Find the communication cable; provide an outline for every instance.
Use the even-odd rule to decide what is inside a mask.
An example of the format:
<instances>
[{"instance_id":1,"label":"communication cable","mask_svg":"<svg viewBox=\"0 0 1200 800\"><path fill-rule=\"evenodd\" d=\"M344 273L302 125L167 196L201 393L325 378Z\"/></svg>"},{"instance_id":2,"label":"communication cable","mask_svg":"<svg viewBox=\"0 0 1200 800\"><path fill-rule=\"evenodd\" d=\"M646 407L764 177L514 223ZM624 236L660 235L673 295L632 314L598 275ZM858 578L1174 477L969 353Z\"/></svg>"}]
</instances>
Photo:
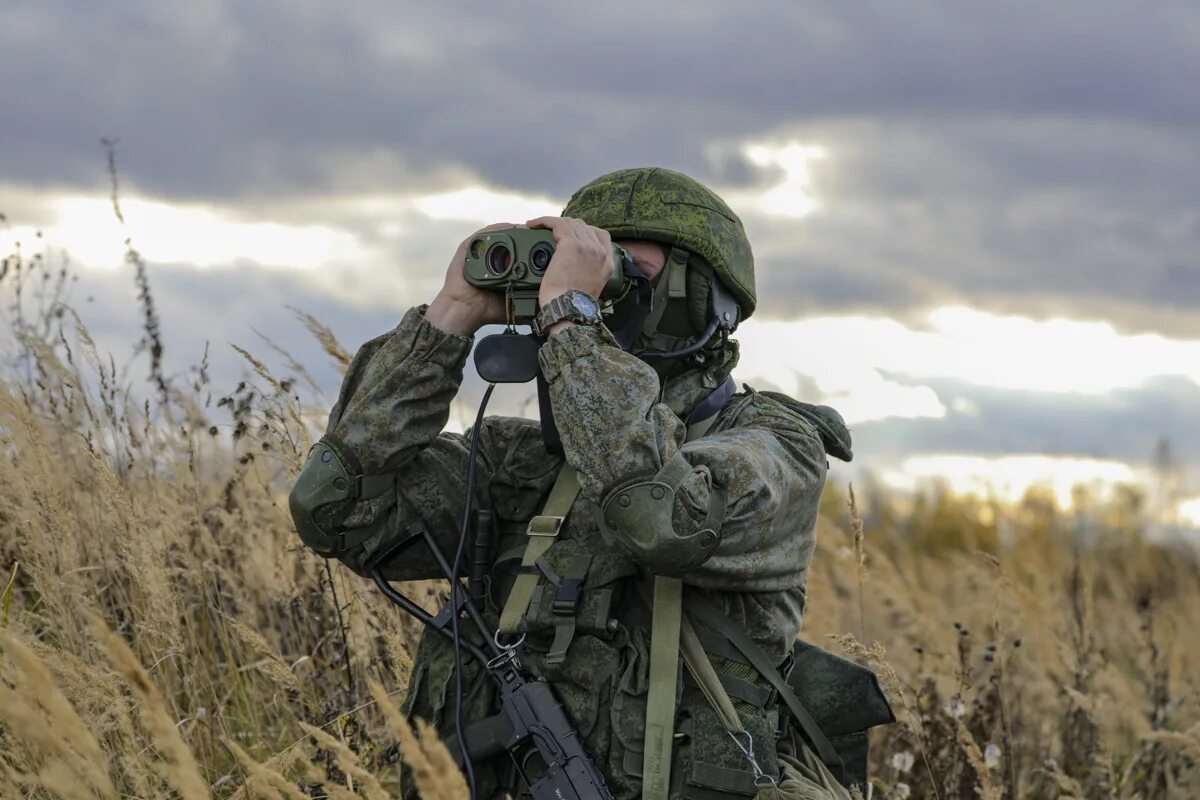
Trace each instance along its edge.
<instances>
[{"instance_id":1,"label":"communication cable","mask_svg":"<svg viewBox=\"0 0 1200 800\"><path fill-rule=\"evenodd\" d=\"M471 800L477 800L476 780L473 763L467 751L463 715L462 645L459 626L459 592L464 591L459 583L458 576L470 527L476 478L476 467L480 430L486 408L496 383L489 383L480 404L470 438L468 468L460 535L450 573L450 604L454 659L455 689L455 733L462 746L464 771L469 785Z\"/></svg>"}]
</instances>

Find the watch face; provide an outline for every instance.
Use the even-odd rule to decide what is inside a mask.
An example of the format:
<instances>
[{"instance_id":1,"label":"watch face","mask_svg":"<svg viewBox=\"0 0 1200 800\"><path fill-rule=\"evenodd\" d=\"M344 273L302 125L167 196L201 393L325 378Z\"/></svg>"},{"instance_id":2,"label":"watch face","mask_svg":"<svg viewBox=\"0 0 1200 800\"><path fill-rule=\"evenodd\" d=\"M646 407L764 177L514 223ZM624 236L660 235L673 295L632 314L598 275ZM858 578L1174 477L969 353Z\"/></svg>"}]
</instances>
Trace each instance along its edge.
<instances>
[{"instance_id":1,"label":"watch face","mask_svg":"<svg viewBox=\"0 0 1200 800\"><path fill-rule=\"evenodd\" d=\"M598 307L595 300L579 292L572 297L572 304L577 311L583 315L589 317L593 316L598 313Z\"/></svg>"}]
</instances>

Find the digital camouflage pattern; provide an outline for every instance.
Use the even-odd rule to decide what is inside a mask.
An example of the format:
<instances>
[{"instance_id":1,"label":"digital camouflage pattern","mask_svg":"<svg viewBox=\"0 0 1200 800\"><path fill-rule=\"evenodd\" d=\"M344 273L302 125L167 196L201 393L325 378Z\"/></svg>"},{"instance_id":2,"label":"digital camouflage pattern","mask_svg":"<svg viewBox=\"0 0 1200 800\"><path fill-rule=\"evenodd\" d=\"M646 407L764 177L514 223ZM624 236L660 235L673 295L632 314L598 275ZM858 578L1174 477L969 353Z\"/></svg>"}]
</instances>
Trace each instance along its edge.
<instances>
[{"instance_id":1,"label":"digital camouflage pattern","mask_svg":"<svg viewBox=\"0 0 1200 800\"><path fill-rule=\"evenodd\" d=\"M713 502L723 502L723 520L715 542L700 564L679 563L685 584L718 606L777 662L785 659L801 626L818 504L828 465L822 443L812 422L781 402L749 390L731 397L706 436L686 443L682 415L726 379L736 362L736 350L668 381L660 401L660 378L650 366L621 350L603 326L575 326L552 336L539 352L566 457L579 471L582 490L556 542L539 562L540 584L520 625L528 637L522 659L550 680L619 798L639 797L649 648L649 613L644 592L648 574L619 536L600 529L600 505L614 488L634 479L652 480L672 468L677 488L669 517L673 537L700 530ZM445 333L423 320L424 307L411 309L395 329L363 345L350 366L323 440L363 474L397 473L396 488L377 497L348 502L337 510L337 525L357 544L335 555L351 568L364 574L373 556L421 518L447 552L453 552L463 512L469 436L443 432L471 344L470 338ZM489 416L481 424L476 503L495 510L500 533L485 612L494 626L525 548L524 522L539 513L562 460L546 453L537 421ZM713 797L712 791L752 795L743 777L748 767L698 691L683 682L672 796ZM408 711L434 722L445 736L453 732L450 646L431 633L422 638L409 690ZM545 663L555 628L554 591L564 575L584 564L586 573L567 657L560 663ZM737 700L745 725L754 735L758 760L769 773L778 768L773 711ZM393 581L441 577L434 561L418 547L390 559L382 570ZM468 720L491 713L492 686L469 660L464 664ZM751 672L743 680L767 694L767 684ZM491 773L485 764L477 772L484 797ZM739 665L713 655L718 670L735 671Z\"/></svg>"},{"instance_id":2,"label":"digital camouflage pattern","mask_svg":"<svg viewBox=\"0 0 1200 800\"><path fill-rule=\"evenodd\" d=\"M593 226L607 230L614 239L647 239L679 246L702 257L734 295L743 311L743 319L751 316L756 304L753 254L741 220L720 197L695 180L681 173L662 168L620 169L599 177L578 190L563 209L562 216L576 217Z\"/></svg>"}]
</instances>

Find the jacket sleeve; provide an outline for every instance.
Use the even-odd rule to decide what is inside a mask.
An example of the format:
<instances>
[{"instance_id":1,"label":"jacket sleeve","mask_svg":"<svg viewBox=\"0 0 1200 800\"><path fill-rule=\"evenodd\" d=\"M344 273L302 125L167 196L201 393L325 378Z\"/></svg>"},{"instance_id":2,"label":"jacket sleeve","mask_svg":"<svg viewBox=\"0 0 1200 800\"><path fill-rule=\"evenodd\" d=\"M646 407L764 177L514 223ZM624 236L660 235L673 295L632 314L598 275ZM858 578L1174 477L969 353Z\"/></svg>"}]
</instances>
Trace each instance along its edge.
<instances>
[{"instance_id":1,"label":"jacket sleeve","mask_svg":"<svg viewBox=\"0 0 1200 800\"><path fill-rule=\"evenodd\" d=\"M372 496L353 498L327 508L314 516L346 546L318 551L337 558L359 574L366 574L378 554L397 543L415 522L424 521L450 558L458 536L465 497L469 436L441 432L448 420L450 404L460 385L471 338L445 333L424 320L424 306L409 310L397 327L362 346L349 366L324 435L312 453L322 455L329 448L350 473L364 475L364 484L376 479L387 488ZM436 563L423 544L408 548L384 562L384 575L397 580L442 577ZM314 515L299 495L307 471L317 468L312 454L289 498L301 538ZM477 470L478 487L488 486L495 443L485 420Z\"/></svg>"},{"instance_id":2,"label":"jacket sleeve","mask_svg":"<svg viewBox=\"0 0 1200 800\"><path fill-rule=\"evenodd\" d=\"M653 572L679 575L688 583L705 588L774 591L803 587L815 542L815 521L828 464L820 437L811 423L775 400L753 393L725 407L715 432L685 444L686 425L666 404L658 402L659 378L650 366L621 350L603 326L575 326L551 336L540 355L566 456L580 473L582 490L602 508L601 528Z\"/></svg>"}]
</instances>

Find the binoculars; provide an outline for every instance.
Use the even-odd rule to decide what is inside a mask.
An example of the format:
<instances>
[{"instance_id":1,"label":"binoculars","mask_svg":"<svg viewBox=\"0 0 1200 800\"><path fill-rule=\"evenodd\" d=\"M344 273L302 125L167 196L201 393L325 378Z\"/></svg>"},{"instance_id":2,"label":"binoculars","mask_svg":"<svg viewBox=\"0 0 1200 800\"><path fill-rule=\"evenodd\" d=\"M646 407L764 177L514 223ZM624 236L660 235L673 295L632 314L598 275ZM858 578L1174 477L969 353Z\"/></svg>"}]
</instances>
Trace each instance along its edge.
<instances>
[{"instance_id":1,"label":"binoculars","mask_svg":"<svg viewBox=\"0 0 1200 800\"><path fill-rule=\"evenodd\" d=\"M512 227L481 232L472 239L468 246L464 268L464 275L468 283L478 288L510 295L510 322L528 324L539 311L538 295L540 284L553 256L556 244L551 230ZM614 243L612 247L613 271L599 298L602 303L620 298L630 287L633 262L627 251Z\"/></svg>"}]
</instances>

